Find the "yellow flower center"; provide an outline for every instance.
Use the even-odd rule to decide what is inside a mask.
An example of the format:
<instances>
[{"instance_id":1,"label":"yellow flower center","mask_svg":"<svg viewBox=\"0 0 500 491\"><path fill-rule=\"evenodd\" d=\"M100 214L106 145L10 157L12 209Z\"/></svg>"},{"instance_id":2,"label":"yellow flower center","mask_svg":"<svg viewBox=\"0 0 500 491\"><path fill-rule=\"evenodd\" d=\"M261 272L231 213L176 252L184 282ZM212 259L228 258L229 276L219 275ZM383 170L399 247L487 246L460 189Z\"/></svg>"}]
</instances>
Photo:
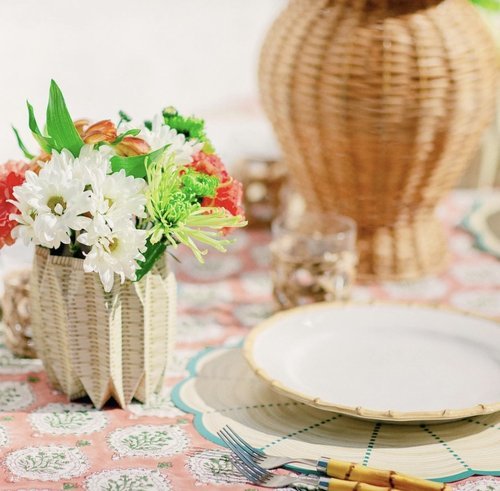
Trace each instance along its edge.
<instances>
[{"instance_id":1,"label":"yellow flower center","mask_svg":"<svg viewBox=\"0 0 500 491\"><path fill-rule=\"evenodd\" d=\"M47 202L47 205L53 213L58 215L62 215L66 209L67 205L67 204L63 197L61 196L51 196Z\"/></svg>"},{"instance_id":2,"label":"yellow flower center","mask_svg":"<svg viewBox=\"0 0 500 491\"><path fill-rule=\"evenodd\" d=\"M112 252L118 247L119 243L118 239L116 238L112 238L108 246L109 251Z\"/></svg>"}]
</instances>

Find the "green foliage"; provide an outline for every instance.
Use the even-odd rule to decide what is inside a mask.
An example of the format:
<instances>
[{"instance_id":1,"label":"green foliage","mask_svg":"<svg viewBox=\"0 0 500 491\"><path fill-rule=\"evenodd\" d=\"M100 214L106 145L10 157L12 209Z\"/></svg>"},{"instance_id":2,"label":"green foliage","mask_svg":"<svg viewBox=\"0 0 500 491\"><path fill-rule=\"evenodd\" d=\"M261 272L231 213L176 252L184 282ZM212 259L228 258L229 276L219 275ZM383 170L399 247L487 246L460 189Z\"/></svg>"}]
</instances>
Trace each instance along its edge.
<instances>
[{"instance_id":1,"label":"green foliage","mask_svg":"<svg viewBox=\"0 0 500 491\"><path fill-rule=\"evenodd\" d=\"M29 152L23 142L21 138L17 129L13 126L12 127L12 128L16 137L17 142L19 147L23 153L26 158L30 160L34 158L34 155Z\"/></svg>"},{"instance_id":2,"label":"green foliage","mask_svg":"<svg viewBox=\"0 0 500 491\"><path fill-rule=\"evenodd\" d=\"M132 129L118 135L118 136L113 143L113 145L117 145L118 143L122 142L124 138L130 136L134 137L138 135L140 132L140 130L138 129Z\"/></svg>"},{"instance_id":3,"label":"green foliage","mask_svg":"<svg viewBox=\"0 0 500 491\"><path fill-rule=\"evenodd\" d=\"M46 117L47 131L53 141L53 148L60 152L63 149L68 149L77 158L84 143L77 131L66 105L62 92L54 80L51 83Z\"/></svg>"},{"instance_id":4,"label":"green foliage","mask_svg":"<svg viewBox=\"0 0 500 491\"><path fill-rule=\"evenodd\" d=\"M167 245L165 241L152 244L149 238L146 245L147 248L144 254L145 260L143 261L138 261L139 268L136 272L136 281L138 281L146 274L150 271L156 262L164 253L166 251Z\"/></svg>"},{"instance_id":5,"label":"green foliage","mask_svg":"<svg viewBox=\"0 0 500 491\"><path fill-rule=\"evenodd\" d=\"M500 11L500 0L471 0L474 4L479 6L485 9L495 11Z\"/></svg>"},{"instance_id":6,"label":"green foliage","mask_svg":"<svg viewBox=\"0 0 500 491\"><path fill-rule=\"evenodd\" d=\"M27 103L29 122L28 120L29 127L35 139L39 144L41 149L46 153L51 153L54 143L51 139L47 137L42 134L39 128L34 114L34 110L32 105L27 101Z\"/></svg>"},{"instance_id":7,"label":"green foliage","mask_svg":"<svg viewBox=\"0 0 500 491\"><path fill-rule=\"evenodd\" d=\"M179 114L176 109L172 107L169 107L163 110L163 116L165 124L174 129L179 133L181 133L185 135L187 139L196 139L203 143L204 143L204 149L205 153L214 153L214 149L205 132L205 123L203 119L192 117L186 117Z\"/></svg>"},{"instance_id":8,"label":"green foliage","mask_svg":"<svg viewBox=\"0 0 500 491\"><path fill-rule=\"evenodd\" d=\"M122 169L124 169L127 175L139 178L145 178L147 174L146 166L149 161L154 160L161 156L169 145L148 154L129 157L125 157L117 155L111 158L111 163L113 172L118 172Z\"/></svg>"}]
</instances>

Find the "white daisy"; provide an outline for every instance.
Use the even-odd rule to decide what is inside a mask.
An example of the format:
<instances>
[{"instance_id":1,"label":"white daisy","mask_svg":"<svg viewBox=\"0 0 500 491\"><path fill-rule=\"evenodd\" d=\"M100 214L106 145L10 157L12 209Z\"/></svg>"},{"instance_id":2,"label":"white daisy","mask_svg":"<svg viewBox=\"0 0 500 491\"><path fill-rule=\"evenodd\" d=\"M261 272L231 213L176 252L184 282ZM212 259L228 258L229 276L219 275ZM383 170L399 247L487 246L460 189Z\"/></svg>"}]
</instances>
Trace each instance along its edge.
<instances>
[{"instance_id":1,"label":"white daisy","mask_svg":"<svg viewBox=\"0 0 500 491\"><path fill-rule=\"evenodd\" d=\"M130 129L137 128L141 130L137 137L144 139L150 146L152 152L169 145L166 151L167 156L174 155L174 160L176 164L181 165L189 164L192 160L192 156L203 149L203 143L194 140L186 140L185 134L179 133L174 129L165 124L162 115L156 115L153 120L151 130L142 124L137 126L127 123L120 126L120 131L126 131Z\"/></svg>"},{"instance_id":2,"label":"white daisy","mask_svg":"<svg viewBox=\"0 0 500 491\"><path fill-rule=\"evenodd\" d=\"M92 181L92 195L93 209L95 213L105 214L108 222L113 227L122 220L130 219L134 217L143 218L146 216L145 211L146 199L145 190L147 182L143 179L127 176L123 169L118 172L107 175L100 179L96 179Z\"/></svg>"},{"instance_id":3,"label":"white daisy","mask_svg":"<svg viewBox=\"0 0 500 491\"><path fill-rule=\"evenodd\" d=\"M92 189L92 184L96 182L102 182L107 174L111 172L111 164L110 159L112 155L108 146L104 145L97 150L93 148L93 145L84 145L81 150L78 159L76 159L73 171L75 178L80 179L88 189Z\"/></svg>"},{"instance_id":4,"label":"white daisy","mask_svg":"<svg viewBox=\"0 0 500 491\"><path fill-rule=\"evenodd\" d=\"M114 284L114 275L117 274L120 278L122 283L127 279L136 280L136 272L139 267L136 261L145 259L142 253L146 248L146 231L136 229L131 221L123 223L118 227L111 230L102 216L96 218L88 228L88 232L80 235L78 239L81 243L91 247L84 260L84 271L89 272L95 272L99 274L102 283L106 292L110 292Z\"/></svg>"},{"instance_id":5,"label":"white daisy","mask_svg":"<svg viewBox=\"0 0 500 491\"><path fill-rule=\"evenodd\" d=\"M11 216L19 223L14 232L15 236L20 237L26 240L32 239L35 244L51 248L58 248L62 244L69 244L71 240L71 230L79 231L89 222L89 218L82 216L90 211L90 196L82 181L75 178L73 172L74 157L66 149L60 153L54 152L52 158L43 168L38 175L30 171L26 173L26 182L14 189L15 204L21 214Z\"/></svg>"}]
</instances>

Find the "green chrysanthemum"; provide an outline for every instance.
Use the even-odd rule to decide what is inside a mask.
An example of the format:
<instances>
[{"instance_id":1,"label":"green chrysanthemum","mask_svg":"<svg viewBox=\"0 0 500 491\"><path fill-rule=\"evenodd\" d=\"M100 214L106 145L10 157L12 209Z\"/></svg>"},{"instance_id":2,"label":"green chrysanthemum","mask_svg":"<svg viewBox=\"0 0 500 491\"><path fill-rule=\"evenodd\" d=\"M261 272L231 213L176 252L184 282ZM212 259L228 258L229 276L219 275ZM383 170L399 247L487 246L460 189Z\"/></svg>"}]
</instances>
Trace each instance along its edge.
<instances>
[{"instance_id":1,"label":"green chrysanthemum","mask_svg":"<svg viewBox=\"0 0 500 491\"><path fill-rule=\"evenodd\" d=\"M181 177L182 185L182 192L191 199L191 202L198 202L205 197L215 197L218 185L219 185L219 179L215 176L211 176L203 174L192 169L187 169Z\"/></svg>"},{"instance_id":2,"label":"green chrysanthemum","mask_svg":"<svg viewBox=\"0 0 500 491\"><path fill-rule=\"evenodd\" d=\"M179 133L183 134L189 139L195 139L203 143L204 143L203 151L208 154L214 153L215 151L205 132L205 123L203 119L192 117L186 117L179 114L176 109L172 107L168 107L162 111L165 124L174 129Z\"/></svg>"},{"instance_id":3,"label":"green chrysanthemum","mask_svg":"<svg viewBox=\"0 0 500 491\"><path fill-rule=\"evenodd\" d=\"M233 242L221 237L219 231L226 227L241 227L247 224L240 216L233 216L222 208L208 207L201 207L200 200L205 196L214 196L218 185L218 179L213 176L208 176L190 169L180 171L172 158L162 157L151 163L147 168L147 174L149 185L147 200L147 209L152 221L152 226L150 230L150 243L154 245L162 242L175 247L180 243L190 248L198 260L203 263L203 257L208 251L200 249L196 242L208 245L222 252L226 252L226 246Z\"/></svg>"}]
</instances>

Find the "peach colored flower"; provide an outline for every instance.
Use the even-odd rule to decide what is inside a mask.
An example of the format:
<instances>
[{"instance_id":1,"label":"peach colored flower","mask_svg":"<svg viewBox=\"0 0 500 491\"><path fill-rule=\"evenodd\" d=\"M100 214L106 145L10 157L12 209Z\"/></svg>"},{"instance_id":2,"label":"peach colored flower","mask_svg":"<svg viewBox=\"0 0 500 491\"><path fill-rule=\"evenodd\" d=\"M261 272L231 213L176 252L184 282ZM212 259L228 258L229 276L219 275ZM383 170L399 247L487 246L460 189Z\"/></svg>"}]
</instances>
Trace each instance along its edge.
<instances>
[{"instance_id":1,"label":"peach colored flower","mask_svg":"<svg viewBox=\"0 0 500 491\"><path fill-rule=\"evenodd\" d=\"M116 140L117 136L117 130L115 124L110 120L103 120L95 123L85 128L84 124L86 120L77 120L74 126L82 131L81 136L84 142L88 144L95 144L101 142L112 142Z\"/></svg>"},{"instance_id":2,"label":"peach colored flower","mask_svg":"<svg viewBox=\"0 0 500 491\"><path fill-rule=\"evenodd\" d=\"M114 146L116 153L119 155L127 157L141 155L149 153L151 149L149 144L144 140L140 138L128 136L124 138L121 142Z\"/></svg>"},{"instance_id":3,"label":"peach colored flower","mask_svg":"<svg viewBox=\"0 0 500 491\"><path fill-rule=\"evenodd\" d=\"M87 119L79 119L74 121L74 125L77 131L82 138L86 128L90 125L90 121Z\"/></svg>"}]
</instances>

